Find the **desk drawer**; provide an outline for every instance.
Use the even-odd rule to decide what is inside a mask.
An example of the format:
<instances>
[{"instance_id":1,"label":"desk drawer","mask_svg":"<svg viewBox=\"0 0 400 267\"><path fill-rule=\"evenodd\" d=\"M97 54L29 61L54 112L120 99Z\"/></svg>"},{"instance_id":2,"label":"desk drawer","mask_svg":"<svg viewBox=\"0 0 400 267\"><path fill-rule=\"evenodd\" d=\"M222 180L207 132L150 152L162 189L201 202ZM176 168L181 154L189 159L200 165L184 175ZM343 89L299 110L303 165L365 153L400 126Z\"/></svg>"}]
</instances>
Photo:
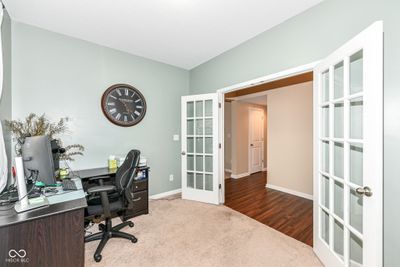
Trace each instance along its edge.
<instances>
[{"instance_id":1,"label":"desk drawer","mask_svg":"<svg viewBox=\"0 0 400 267\"><path fill-rule=\"evenodd\" d=\"M129 212L135 213L142 210L148 209L148 193L146 189L145 191L141 191L139 192L133 193L133 207L131 211Z\"/></svg>"},{"instance_id":2,"label":"desk drawer","mask_svg":"<svg viewBox=\"0 0 400 267\"><path fill-rule=\"evenodd\" d=\"M147 190L147 184L148 180L146 179L142 179L144 180L138 180L133 183L133 187L132 191L135 192L141 191L143 190Z\"/></svg>"}]
</instances>

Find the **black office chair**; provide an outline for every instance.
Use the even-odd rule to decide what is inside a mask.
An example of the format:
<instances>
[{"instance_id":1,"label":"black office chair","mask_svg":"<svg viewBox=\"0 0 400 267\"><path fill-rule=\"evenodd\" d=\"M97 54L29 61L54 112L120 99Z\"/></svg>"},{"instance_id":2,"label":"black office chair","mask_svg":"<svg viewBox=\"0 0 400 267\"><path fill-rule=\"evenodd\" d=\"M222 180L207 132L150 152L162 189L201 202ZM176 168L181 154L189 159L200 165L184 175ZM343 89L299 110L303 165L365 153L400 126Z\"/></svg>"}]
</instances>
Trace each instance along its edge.
<instances>
[{"instance_id":1,"label":"black office chair","mask_svg":"<svg viewBox=\"0 0 400 267\"><path fill-rule=\"evenodd\" d=\"M85 242L89 242L97 240L101 240L94 254L94 260L98 262L102 260L101 252L109 239L115 237L128 239L134 243L138 242L135 236L119 231L125 226L133 227L134 223L130 221L125 221L113 227L111 221L112 218L123 214L125 210L132 208L134 202L132 198L131 191L132 184L137 173L140 156L140 151L136 150L131 150L123 163L118 169L115 176L115 181L111 184L105 184L103 183L111 178L109 177L96 177L89 179L89 180L98 182L96 186L90 187L87 191L88 195L88 206L85 212L85 216L86 224L88 221L97 222L100 220L105 220L105 224L99 224L100 232L85 237Z\"/></svg>"}]
</instances>

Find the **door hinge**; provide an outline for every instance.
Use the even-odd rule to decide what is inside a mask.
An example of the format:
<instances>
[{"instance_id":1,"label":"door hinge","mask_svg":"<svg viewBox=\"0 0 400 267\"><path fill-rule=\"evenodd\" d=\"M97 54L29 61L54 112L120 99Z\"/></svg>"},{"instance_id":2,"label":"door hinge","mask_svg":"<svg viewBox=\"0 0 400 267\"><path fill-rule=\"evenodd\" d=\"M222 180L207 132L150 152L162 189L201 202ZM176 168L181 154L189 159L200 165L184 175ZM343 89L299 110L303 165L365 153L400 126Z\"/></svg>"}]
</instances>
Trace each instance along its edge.
<instances>
[{"instance_id":1,"label":"door hinge","mask_svg":"<svg viewBox=\"0 0 400 267\"><path fill-rule=\"evenodd\" d=\"M220 142L218 146L220 150L222 147L221 143Z\"/></svg>"},{"instance_id":2,"label":"door hinge","mask_svg":"<svg viewBox=\"0 0 400 267\"><path fill-rule=\"evenodd\" d=\"M220 185L219 183L219 189L223 188L222 187L221 183Z\"/></svg>"},{"instance_id":3,"label":"door hinge","mask_svg":"<svg viewBox=\"0 0 400 267\"><path fill-rule=\"evenodd\" d=\"M218 103L218 107L221 108L222 108L222 104L220 103Z\"/></svg>"}]
</instances>

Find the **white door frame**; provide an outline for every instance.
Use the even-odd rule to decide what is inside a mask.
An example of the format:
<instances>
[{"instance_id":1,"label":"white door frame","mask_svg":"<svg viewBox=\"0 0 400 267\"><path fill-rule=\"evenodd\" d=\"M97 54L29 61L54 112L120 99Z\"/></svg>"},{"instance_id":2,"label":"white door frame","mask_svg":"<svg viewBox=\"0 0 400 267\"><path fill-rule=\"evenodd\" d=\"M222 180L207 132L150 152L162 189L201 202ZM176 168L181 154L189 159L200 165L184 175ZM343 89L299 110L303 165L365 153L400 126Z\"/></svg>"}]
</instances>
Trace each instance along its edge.
<instances>
[{"instance_id":1,"label":"white door frame","mask_svg":"<svg viewBox=\"0 0 400 267\"><path fill-rule=\"evenodd\" d=\"M248 113L249 118L248 133L248 172L250 175L252 174L251 169L251 129L251 113L250 111L253 110L262 111L264 114L264 110L260 108L256 107L249 107L249 115ZM264 167L264 158L265 150L264 152L265 142L265 129L265 125L263 125L263 132L262 151L262 164L261 171L263 171Z\"/></svg>"},{"instance_id":2,"label":"white door frame","mask_svg":"<svg viewBox=\"0 0 400 267\"><path fill-rule=\"evenodd\" d=\"M221 186L220 191L220 204L223 204L225 201L225 182L224 175L225 177L224 162L224 133L223 135L224 127L224 95L227 93L251 87L290 77L313 71L315 67L320 61L316 61L311 63L288 69L275 73L271 74L247 81L225 87L217 90L220 105L219 114L219 129L221 134L219 136L219 141L221 148L219 151L219 182Z\"/></svg>"}]
</instances>

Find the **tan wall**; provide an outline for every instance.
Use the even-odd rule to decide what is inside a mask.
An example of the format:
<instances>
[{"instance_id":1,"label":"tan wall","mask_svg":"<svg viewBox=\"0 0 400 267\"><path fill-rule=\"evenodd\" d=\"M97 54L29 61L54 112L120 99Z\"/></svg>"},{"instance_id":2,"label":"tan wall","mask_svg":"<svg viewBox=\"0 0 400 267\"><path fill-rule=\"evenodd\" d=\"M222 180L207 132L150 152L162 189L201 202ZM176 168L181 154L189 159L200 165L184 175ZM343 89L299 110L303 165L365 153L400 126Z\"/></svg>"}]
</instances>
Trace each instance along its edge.
<instances>
[{"instance_id":1,"label":"tan wall","mask_svg":"<svg viewBox=\"0 0 400 267\"><path fill-rule=\"evenodd\" d=\"M313 192L312 159L313 114L312 109L312 82L305 83L272 90L268 94L267 98L268 112L268 117L267 152L268 164L267 183L273 185L312 195Z\"/></svg>"},{"instance_id":2,"label":"tan wall","mask_svg":"<svg viewBox=\"0 0 400 267\"><path fill-rule=\"evenodd\" d=\"M231 141L232 143L231 134L231 107L231 103L229 102L225 102L224 113L224 130L225 128L224 135L224 153L225 169L231 170L232 166L231 165Z\"/></svg>"},{"instance_id":3,"label":"tan wall","mask_svg":"<svg viewBox=\"0 0 400 267\"><path fill-rule=\"evenodd\" d=\"M248 141L249 135L248 136L249 124L249 107L255 107L263 109L265 113L263 118L267 118L267 111L265 106L256 105L240 101L232 101L231 104L231 143L232 163L231 167L233 175L245 174L249 172L248 159L248 154L249 145ZM267 129L267 120L264 120L264 140L266 140ZM264 141L264 162L266 162L267 151L266 147L267 143Z\"/></svg>"}]
</instances>

